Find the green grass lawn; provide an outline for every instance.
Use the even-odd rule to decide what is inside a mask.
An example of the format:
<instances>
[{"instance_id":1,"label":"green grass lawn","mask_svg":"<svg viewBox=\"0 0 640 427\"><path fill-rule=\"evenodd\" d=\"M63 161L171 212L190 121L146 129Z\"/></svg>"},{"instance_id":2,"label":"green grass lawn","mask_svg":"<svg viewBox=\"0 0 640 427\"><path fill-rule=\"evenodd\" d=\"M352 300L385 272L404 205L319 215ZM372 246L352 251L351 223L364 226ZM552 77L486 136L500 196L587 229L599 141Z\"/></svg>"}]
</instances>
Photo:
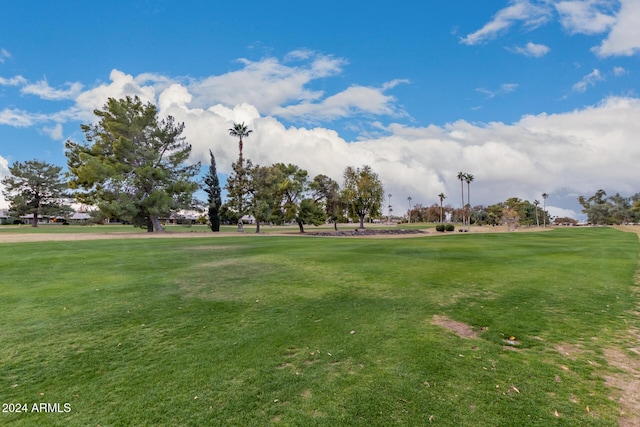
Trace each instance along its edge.
<instances>
[{"instance_id":1,"label":"green grass lawn","mask_svg":"<svg viewBox=\"0 0 640 427\"><path fill-rule=\"evenodd\" d=\"M389 425L491 426L616 425L620 408L602 379L614 369L607 364L603 349L624 344L628 328L639 325L634 281L639 253L638 236L602 227L535 233L455 235L405 239L356 239L261 236L25 243L0 244L0 403L28 405L28 413L0 413L0 425L119 426L286 425L290 426ZM471 325L480 336L466 339L432 322L435 314ZM32 405L59 402L61 413L32 413ZM557 347L569 345L581 351L569 358ZM517 347L504 343L514 336Z\"/></svg>"}]
</instances>

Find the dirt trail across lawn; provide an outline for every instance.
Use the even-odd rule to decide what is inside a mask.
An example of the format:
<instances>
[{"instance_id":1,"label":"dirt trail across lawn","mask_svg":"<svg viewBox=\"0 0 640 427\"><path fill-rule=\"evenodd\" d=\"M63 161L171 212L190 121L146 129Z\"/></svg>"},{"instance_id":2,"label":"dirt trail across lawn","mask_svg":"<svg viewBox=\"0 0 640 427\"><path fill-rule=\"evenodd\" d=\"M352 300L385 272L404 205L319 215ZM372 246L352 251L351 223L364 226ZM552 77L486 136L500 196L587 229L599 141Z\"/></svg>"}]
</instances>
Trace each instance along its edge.
<instances>
[{"instance_id":1,"label":"dirt trail across lawn","mask_svg":"<svg viewBox=\"0 0 640 427\"><path fill-rule=\"evenodd\" d=\"M253 230L246 229L244 233L232 232L220 232L216 233L202 232L175 232L169 231L161 233L119 232L106 232L102 233L92 232L63 233L19 232L0 232L0 243L36 242L51 241L72 241L118 239L143 239L166 238L211 238L237 236L256 236ZM365 229L374 233L353 234L355 238L410 238L430 236L455 235L459 232L439 233L431 229L423 229L421 233L405 234L377 234L375 225ZM303 234L296 232L297 228L278 232L271 232L260 234L260 236L283 236L316 237L312 228L308 228L309 232ZM473 226L470 230L471 234L482 233L498 233L509 232L505 226L499 226L493 227L489 226L477 227ZM521 227L516 232L532 232L551 231L551 227L545 229L534 227ZM353 227L342 226L339 231L354 231ZM335 237L346 237L337 235Z\"/></svg>"}]
</instances>

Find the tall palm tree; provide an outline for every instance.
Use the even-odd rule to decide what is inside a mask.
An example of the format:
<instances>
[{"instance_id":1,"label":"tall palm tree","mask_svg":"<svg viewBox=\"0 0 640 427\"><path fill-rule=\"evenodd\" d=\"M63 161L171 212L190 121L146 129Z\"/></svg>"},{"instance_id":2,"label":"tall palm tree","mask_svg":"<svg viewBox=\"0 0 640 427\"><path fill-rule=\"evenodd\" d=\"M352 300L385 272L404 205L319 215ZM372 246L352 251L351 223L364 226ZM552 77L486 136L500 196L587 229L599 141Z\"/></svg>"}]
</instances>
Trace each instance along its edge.
<instances>
[{"instance_id":1,"label":"tall palm tree","mask_svg":"<svg viewBox=\"0 0 640 427\"><path fill-rule=\"evenodd\" d=\"M445 193L440 193L438 196L440 200L440 223L443 223L443 200L447 197L443 194Z\"/></svg>"},{"instance_id":2,"label":"tall palm tree","mask_svg":"<svg viewBox=\"0 0 640 427\"><path fill-rule=\"evenodd\" d=\"M474 180L474 176L471 174L466 173L464 179L467 184L467 190L468 188L467 195L467 203L469 207L469 211L467 217L467 229L468 231L470 227L471 213L470 192L470 183Z\"/></svg>"},{"instance_id":3,"label":"tall palm tree","mask_svg":"<svg viewBox=\"0 0 640 427\"><path fill-rule=\"evenodd\" d=\"M533 205L534 203L535 209L535 214L537 227L539 227L539 222L538 207L540 203L538 200L534 200Z\"/></svg>"},{"instance_id":4,"label":"tall palm tree","mask_svg":"<svg viewBox=\"0 0 640 427\"><path fill-rule=\"evenodd\" d=\"M411 210L412 208L411 203L412 199L410 196L406 199L409 201L409 208L408 219L408 223L411 223Z\"/></svg>"},{"instance_id":5,"label":"tall palm tree","mask_svg":"<svg viewBox=\"0 0 640 427\"><path fill-rule=\"evenodd\" d=\"M242 165L242 157L243 141L243 137L248 137L254 130L249 130L247 126L243 122L240 124L235 122L233 127L229 129L229 135L239 138L239 161L241 167Z\"/></svg>"},{"instance_id":6,"label":"tall palm tree","mask_svg":"<svg viewBox=\"0 0 640 427\"><path fill-rule=\"evenodd\" d=\"M543 193L542 195L543 199L543 228L546 228L546 201L549 195L547 193Z\"/></svg>"},{"instance_id":7,"label":"tall palm tree","mask_svg":"<svg viewBox=\"0 0 640 427\"><path fill-rule=\"evenodd\" d=\"M462 206L462 218L463 228L464 230L465 220L464 212L465 207L464 200L464 187L463 183L466 174L463 172L459 172L457 176L461 183Z\"/></svg>"}]
</instances>

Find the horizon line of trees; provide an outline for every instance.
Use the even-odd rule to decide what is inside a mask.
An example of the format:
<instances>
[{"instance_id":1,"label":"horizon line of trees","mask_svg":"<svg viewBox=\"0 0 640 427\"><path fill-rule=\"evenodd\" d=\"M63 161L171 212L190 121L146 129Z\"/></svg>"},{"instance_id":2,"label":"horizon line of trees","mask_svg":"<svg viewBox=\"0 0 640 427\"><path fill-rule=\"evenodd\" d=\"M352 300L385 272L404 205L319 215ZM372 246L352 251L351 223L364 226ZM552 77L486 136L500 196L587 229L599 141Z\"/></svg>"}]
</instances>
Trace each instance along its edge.
<instances>
[{"instance_id":1,"label":"horizon line of trees","mask_svg":"<svg viewBox=\"0 0 640 427\"><path fill-rule=\"evenodd\" d=\"M192 146L183 138L184 123L176 123L171 116L159 121L157 109L152 103L143 104L137 96L117 100L110 97L102 109L93 110L99 122L81 126L86 142L78 143L68 140L65 145L69 172L63 175L61 167L37 160L13 163L9 168L11 175L3 179L3 194L11 204L11 211L19 216L29 213L33 214L33 225L37 227L38 217L44 215L69 215L72 197L81 204L97 207L102 217L115 217L151 231L163 231L162 219L179 210L207 210L212 231L219 231L221 222L237 222L241 230L243 215L255 217L257 232L261 223L297 223L302 233L306 224L318 225L330 220L336 228L339 221L357 220L362 229L365 221L381 217L384 189L377 174L367 165L357 168L350 166L343 171L343 186L322 173L310 179L307 171L292 164L276 163L269 166L254 165L242 156L243 140L253 132L243 123L234 123L228 134L239 139L239 159L234 163L225 188L228 193L226 203L222 202L214 155L210 149L210 168L201 183L194 180L201 167L200 163L186 165ZM427 207L418 204L410 207L407 216L409 222L443 222L446 214L452 222L461 222L464 228L472 224L483 225L538 225L551 223L546 207L547 193L543 194L544 203L523 201L515 196L495 205L471 207L470 186L475 176L461 171L457 177L461 181L462 205L459 209L442 205L446 197L442 192L438 196L440 203ZM604 190L598 190L594 196L578 199L591 224L640 222L640 192L626 199L618 194L607 198ZM207 204L194 199L194 194L200 187L208 194Z\"/></svg>"}]
</instances>

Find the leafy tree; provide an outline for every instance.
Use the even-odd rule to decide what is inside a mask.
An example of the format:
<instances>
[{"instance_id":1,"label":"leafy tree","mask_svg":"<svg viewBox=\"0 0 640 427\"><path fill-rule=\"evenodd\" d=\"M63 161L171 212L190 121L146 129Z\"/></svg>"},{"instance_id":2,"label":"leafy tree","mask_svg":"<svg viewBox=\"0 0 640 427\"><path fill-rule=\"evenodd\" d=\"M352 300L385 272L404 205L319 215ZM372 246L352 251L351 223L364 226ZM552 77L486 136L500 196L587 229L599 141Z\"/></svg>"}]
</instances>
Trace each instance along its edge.
<instances>
[{"instance_id":1,"label":"leafy tree","mask_svg":"<svg viewBox=\"0 0 640 427\"><path fill-rule=\"evenodd\" d=\"M221 190L217 173L215 157L210 149L209 151L210 157L210 164L208 172L204 178L204 190L208 196L207 200L208 202L208 215L212 232L220 232L220 218L219 211L222 204L221 197Z\"/></svg>"},{"instance_id":2,"label":"leafy tree","mask_svg":"<svg viewBox=\"0 0 640 427\"><path fill-rule=\"evenodd\" d=\"M520 217L518 211L513 208L508 208L503 211L501 220L503 224L506 224L508 228L508 231L511 231L511 228L516 226L519 222Z\"/></svg>"},{"instance_id":3,"label":"leafy tree","mask_svg":"<svg viewBox=\"0 0 640 427\"><path fill-rule=\"evenodd\" d=\"M305 198L300 203L297 219L300 228L300 232L304 232L304 224L308 224L316 226L323 224L327 217L325 212L321 204L314 200L309 198Z\"/></svg>"},{"instance_id":4,"label":"leafy tree","mask_svg":"<svg viewBox=\"0 0 640 427\"><path fill-rule=\"evenodd\" d=\"M604 190L600 189L592 196L587 199L583 196L578 196L578 201L583 207L582 213L587 214L588 222L592 224L600 225L608 224L610 220L610 212L611 206L605 198L606 194Z\"/></svg>"},{"instance_id":5,"label":"leafy tree","mask_svg":"<svg viewBox=\"0 0 640 427\"><path fill-rule=\"evenodd\" d=\"M185 165L191 152L191 147L181 135L185 124L177 124L171 116L159 121L157 117L157 108L150 103L144 104L138 97L117 100L110 97L103 109L93 111L100 121L96 124L81 125L87 144L67 141L66 152L71 178L68 186L77 190L76 197L80 203L95 205L107 215L124 219L150 232L163 230L160 219L177 210L191 207L194 193L199 185L192 180L200 169L200 164Z\"/></svg>"},{"instance_id":6,"label":"leafy tree","mask_svg":"<svg viewBox=\"0 0 640 427\"><path fill-rule=\"evenodd\" d=\"M253 167L251 160L247 160L246 164L240 159L232 164L232 173L228 175L226 187L228 197L226 205L228 209L235 212L237 218L238 230L239 232L243 231L242 217L248 212L249 206L248 202L245 198L249 191L250 179L250 172Z\"/></svg>"},{"instance_id":7,"label":"leafy tree","mask_svg":"<svg viewBox=\"0 0 640 427\"><path fill-rule=\"evenodd\" d=\"M222 224L237 224L239 218L237 214L234 210L230 209L228 204L224 203L219 210L219 214L220 220Z\"/></svg>"},{"instance_id":8,"label":"leafy tree","mask_svg":"<svg viewBox=\"0 0 640 427\"><path fill-rule=\"evenodd\" d=\"M260 223L270 221L279 207L279 198L278 189L283 177L281 170L274 166L258 166L250 168L247 189L249 196L247 208L252 214L256 221L256 233L260 233Z\"/></svg>"},{"instance_id":9,"label":"leafy tree","mask_svg":"<svg viewBox=\"0 0 640 427\"><path fill-rule=\"evenodd\" d=\"M237 209L238 219L238 232L243 230L242 218L248 205L246 205L243 199L247 193L249 178L248 174L252 167L250 163L246 166L244 164L242 151L243 149L243 137L247 137L253 132L243 123L234 123L233 127L228 129L229 135L239 138L239 157L238 162L232 165L233 172L227 181L227 188L230 196L234 199L229 207Z\"/></svg>"},{"instance_id":10,"label":"leafy tree","mask_svg":"<svg viewBox=\"0 0 640 427\"><path fill-rule=\"evenodd\" d=\"M15 162L9 167L10 175L2 179L2 183L5 187L3 194L10 203L10 209L18 215L33 214L32 227L38 227L38 216L55 214L71 210L64 204L70 196L67 192L67 184L61 173L62 168L39 160L31 160L23 162Z\"/></svg>"},{"instance_id":11,"label":"leafy tree","mask_svg":"<svg viewBox=\"0 0 640 427\"><path fill-rule=\"evenodd\" d=\"M505 208L504 208L503 204L495 204L487 207L488 219L488 224L493 225L499 225L501 222Z\"/></svg>"},{"instance_id":12,"label":"leafy tree","mask_svg":"<svg viewBox=\"0 0 640 427\"><path fill-rule=\"evenodd\" d=\"M632 206L630 198L626 198L622 196L618 193L614 195L609 197L608 200L611 206L610 209L610 219L612 223L617 224L624 224L632 221L635 215L631 209Z\"/></svg>"},{"instance_id":13,"label":"leafy tree","mask_svg":"<svg viewBox=\"0 0 640 427\"><path fill-rule=\"evenodd\" d=\"M364 228L364 220L367 215L371 217L380 216L384 194L384 190L381 182L377 174L373 172L370 166L366 165L360 168L347 167L344 172L344 179L343 194L347 203L348 203L350 215L359 218L360 228Z\"/></svg>"},{"instance_id":14,"label":"leafy tree","mask_svg":"<svg viewBox=\"0 0 640 427\"><path fill-rule=\"evenodd\" d=\"M279 169L281 173L281 179L278 185L278 193L280 196L282 211L284 215L284 220L287 222L295 220L299 227L300 232L304 232L304 223L303 219L299 214L300 204L304 197L308 188L308 172L295 165L291 164L286 165L282 163L279 163L274 166Z\"/></svg>"},{"instance_id":15,"label":"leafy tree","mask_svg":"<svg viewBox=\"0 0 640 427\"><path fill-rule=\"evenodd\" d=\"M310 184L309 186L312 192L312 197L315 202L324 204L326 218L330 220L334 225L334 230L337 230L337 222L343 215L345 208L345 204L338 183L329 177L321 174L316 176Z\"/></svg>"}]
</instances>

